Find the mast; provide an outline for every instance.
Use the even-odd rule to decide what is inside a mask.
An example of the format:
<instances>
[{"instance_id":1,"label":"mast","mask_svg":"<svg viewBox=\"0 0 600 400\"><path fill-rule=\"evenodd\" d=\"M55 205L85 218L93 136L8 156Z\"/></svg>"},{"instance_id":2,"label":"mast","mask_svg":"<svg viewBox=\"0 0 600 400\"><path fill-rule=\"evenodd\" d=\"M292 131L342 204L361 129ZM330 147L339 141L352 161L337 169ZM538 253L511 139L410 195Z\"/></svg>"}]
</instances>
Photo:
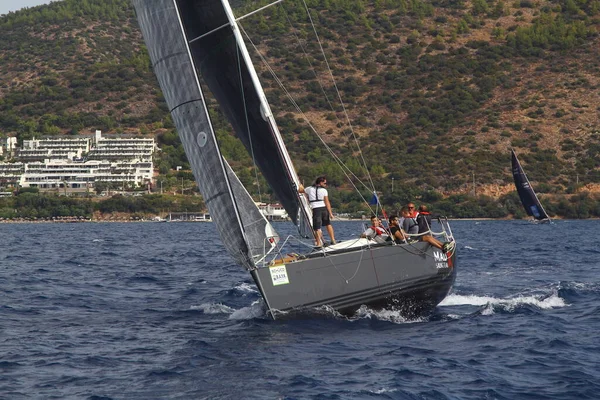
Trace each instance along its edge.
<instances>
[{"instance_id":1,"label":"mast","mask_svg":"<svg viewBox=\"0 0 600 400\"><path fill-rule=\"evenodd\" d=\"M312 225L310 217L311 211L310 206L305 196L301 194L297 191L301 184L273 115L261 84L248 51L242 36L234 14L228 0L221 0L234 35L239 49L245 62L255 89L260 100L261 112L264 119L268 122L280 153L283 158L286 171L295 188L298 201L301 205L302 215L310 227Z\"/></svg>"}]
</instances>

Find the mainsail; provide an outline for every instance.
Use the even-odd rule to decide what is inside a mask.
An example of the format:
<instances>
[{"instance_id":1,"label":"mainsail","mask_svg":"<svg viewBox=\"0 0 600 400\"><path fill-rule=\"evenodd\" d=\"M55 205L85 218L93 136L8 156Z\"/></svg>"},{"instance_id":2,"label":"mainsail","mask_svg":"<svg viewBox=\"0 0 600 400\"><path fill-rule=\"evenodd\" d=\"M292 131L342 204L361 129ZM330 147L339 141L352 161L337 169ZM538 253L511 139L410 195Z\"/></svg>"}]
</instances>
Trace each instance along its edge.
<instances>
[{"instance_id":1,"label":"mainsail","mask_svg":"<svg viewBox=\"0 0 600 400\"><path fill-rule=\"evenodd\" d=\"M299 225L310 216L310 208L304 197L298 194L299 181L277 127L255 70L230 7L227 1L215 0L192 1L186 0L172 0L176 5L193 60L199 72L218 102L221 109L233 127L234 131L252 157L268 183L294 223Z\"/></svg>"},{"instance_id":2,"label":"mainsail","mask_svg":"<svg viewBox=\"0 0 600 400\"><path fill-rule=\"evenodd\" d=\"M515 184L517 191L523 206L527 214L538 220L545 220L549 218L536 195L515 153L511 148L512 162L512 171Z\"/></svg>"},{"instance_id":3,"label":"mainsail","mask_svg":"<svg viewBox=\"0 0 600 400\"><path fill-rule=\"evenodd\" d=\"M298 193L299 180L279 132L229 4L226 0L133 0L141 25L149 25L142 28L148 47L155 46L173 51L172 42L176 39L185 41L186 57L191 57L191 62L217 100L221 109L232 126L237 137L241 140L273 191L303 235L307 237L307 229L310 225L310 208L306 199ZM186 83L176 73L165 84L170 91L179 91ZM150 23L142 14L155 15L169 13L168 19L154 18ZM150 31L159 32L149 41L145 34Z\"/></svg>"},{"instance_id":4,"label":"mainsail","mask_svg":"<svg viewBox=\"0 0 600 400\"><path fill-rule=\"evenodd\" d=\"M153 67L164 95L199 187L212 218L215 222L224 245L237 263L249 269L276 245L277 235L258 209L233 172L222 158L208 112L197 74L197 68L204 69L218 75L221 71L211 54L204 58L189 47L189 37L182 23L178 3L201 8L210 2L216 10L216 1L133 0L139 23L148 48ZM225 51L227 43L210 40L212 46L207 45L207 51L217 57L221 50ZM232 88L223 95L233 97L236 89ZM215 26L211 23L203 32L209 31ZM193 27L200 28L202 24L199 20Z\"/></svg>"}]
</instances>

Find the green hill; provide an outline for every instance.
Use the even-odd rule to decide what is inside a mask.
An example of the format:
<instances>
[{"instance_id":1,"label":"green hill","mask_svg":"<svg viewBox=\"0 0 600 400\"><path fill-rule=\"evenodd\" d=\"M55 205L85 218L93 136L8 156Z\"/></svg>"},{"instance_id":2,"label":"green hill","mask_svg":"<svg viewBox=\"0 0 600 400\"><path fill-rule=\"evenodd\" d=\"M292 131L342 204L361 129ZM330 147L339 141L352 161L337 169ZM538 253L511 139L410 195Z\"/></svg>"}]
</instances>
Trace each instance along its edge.
<instances>
[{"instance_id":1,"label":"green hill","mask_svg":"<svg viewBox=\"0 0 600 400\"><path fill-rule=\"evenodd\" d=\"M358 154L349 133L355 131L374 181L393 205L413 196L433 196L431 200L471 194L474 174L477 193L499 199L513 191L508 148L515 147L537 191L553 196L574 192L583 185L590 192L600 191L600 4L599 0L531 1L476 0L472 1L418 0L316 0L307 2L346 108L335 102L331 109L319 84L325 82L326 67L301 4L286 2L242 21L244 28L292 93L332 149L363 179L364 173L356 162ZM65 0L2 16L0 27L0 133L17 136L21 140L41 135L88 133L95 130L156 135L164 150L159 166L163 174L186 161L152 70L132 8L127 0ZM307 181L324 172L336 186L347 185L343 175L303 121L303 115L278 106L289 102L254 54L260 73L265 79L282 131L301 175ZM244 182L252 182L251 161L215 110L214 117L225 156L230 159ZM337 98L332 83L323 85L330 100ZM298 38L311 56L302 59ZM246 11L258 8L259 2L245 2ZM346 204L357 200L340 196L337 200ZM352 125L345 121L345 110Z\"/></svg>"}]
</instances>

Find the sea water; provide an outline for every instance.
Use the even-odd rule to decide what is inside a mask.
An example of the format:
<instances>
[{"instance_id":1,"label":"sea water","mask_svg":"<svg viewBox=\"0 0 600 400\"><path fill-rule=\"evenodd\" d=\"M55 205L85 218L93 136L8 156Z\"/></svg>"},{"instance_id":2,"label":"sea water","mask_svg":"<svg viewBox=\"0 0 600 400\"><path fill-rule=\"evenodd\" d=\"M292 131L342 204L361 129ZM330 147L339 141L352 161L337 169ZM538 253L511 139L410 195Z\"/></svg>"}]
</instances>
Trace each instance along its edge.
<instances>
[{"instance_id":1,"label":"sea water","mask_svg":"<svg viewBox=\"0 0 600 400\"><path fill-rule=\"evenodd\" d=\"M451 292L431 316L410 321L391 310L375 311L364 307L352 318L322 315L282 321L268 320L251 277L225 253L213 223L90 223L68 224L0 224L0 399L560 399L600 399L600 280L600 221L558 221L549 225L537 225L524 221L453 221L451 225L458 242L457 280ZM334 222L338 240L359 235L361 222ZM285 234L291 233L289 224L277 223L274 227Z\"/></svg>"}]
</instances>

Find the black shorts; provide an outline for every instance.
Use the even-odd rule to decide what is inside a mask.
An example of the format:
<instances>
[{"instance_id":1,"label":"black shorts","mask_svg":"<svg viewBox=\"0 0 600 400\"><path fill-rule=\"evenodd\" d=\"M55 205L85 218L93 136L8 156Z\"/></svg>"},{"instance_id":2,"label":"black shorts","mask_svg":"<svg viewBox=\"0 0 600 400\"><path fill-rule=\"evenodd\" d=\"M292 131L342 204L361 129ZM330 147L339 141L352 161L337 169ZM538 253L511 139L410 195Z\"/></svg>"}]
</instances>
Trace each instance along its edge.
<instances>
[{"instance_id":1,"label":"black shorts","mask_svg":"<svg viewBox=\"0 0 600 400\"><path fill-rule=\"evenodd\" d=\"M331 224L330 221L330 217L326 207L319 207L321 208L316 208L312 210L313 214L313 229L316 230L321 228L321 226L327 226Z\"/></svg>"}]
</instances>

